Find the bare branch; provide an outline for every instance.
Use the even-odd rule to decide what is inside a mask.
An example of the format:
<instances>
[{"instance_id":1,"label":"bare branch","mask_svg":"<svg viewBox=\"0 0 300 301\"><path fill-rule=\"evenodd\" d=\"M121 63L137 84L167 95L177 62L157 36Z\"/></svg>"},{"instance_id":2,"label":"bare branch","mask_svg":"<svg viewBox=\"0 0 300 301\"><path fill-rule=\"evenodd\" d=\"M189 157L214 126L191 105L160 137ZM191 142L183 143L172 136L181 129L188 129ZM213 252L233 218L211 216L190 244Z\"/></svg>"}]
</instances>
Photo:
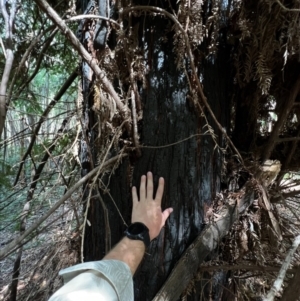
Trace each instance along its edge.
<instances>
[{"instance_id":1,"label":"bare branch","mask_svg":"<svg viewBox=\"0 0 300 301\"><path fill-rule=\"evenodd\" d=\"M276 139L276 142L279 143L293 141L300 141L300 137L296 136L298 137L294 137L280 138Z\"/></svg>"},{"instance_id":2,"label":"bare branch","mask_svg":"<svg viewBox=\"0 0 300 301\"><path fill-rule=\"evenodd\" d=\"M10 103L15 82L19 74L21 69L24 65L26 61L30 55L32 51L36 45L40 40L40 38L44 35L49 31L55 28L55 25L53 25L49 27L44 31L40 32L33 40L22 57L22 59L11 81L10 86L7 93L7 105L8 107Z\"/></svg>"},{"instance_id":3,"label":"bare branch","mask_svg":"<svg viewBox=\"0 0 300 301\"><path fill-rule=\"evenodd\" d=\"M14 185L16 185L18 181L25 161L28 155L30 154L36 140L36 138L43 123L46 119L49 113L64 94L66 91L74 81L77 78L78 74L77 67L68 78L65 82L61 88L57 93L54 98L49 104L41 116L39 121L35 127L31 137L31 140L26 152L23 156L21 162L19 166L18 172L15 180Z\"/></svg>"},{"instance_id":4,"label":"bare branch","mask_svg":"<svg viewBox=\"0 0 300 301\"><path fill-rule=\"evenodd\" d=\"M127 154L122 154L114 157L108 160L101 165L95 168L82 178L68 190L64 196L58 201L39 219L20 236L15 239L11 242L4 248L0 249L0 260L6 257L22 245L22 241L30 235L50 216L67 200L69 199L76 190L82 187L82 185L99 172L102 172L107 169L113 164L123 158L127 156Z\"/></svg>"},{"instance_id":5,"label":"bare branch","mask_svg":"<svg viewBox=\"0 0 300 301\"><path fill-rule=\"evenodd\" d=\"M300 12L300 9L290 9L285 6L278 0L276 0L276 1L283 10L291 12Z\"/></svg>"},{"instance_id":6,"label":"bare branch","mask_svg":"<svg viewBox=\"0 0 300 301\"><path fill-rule=\"evenodd\" d=\"M66 36L73 46L74 48L80 55L89 65L95 74L96 78L103 84L103 86L107 93L109 93L116 103L117 106L120 111L123 120L127 120L125 125L128 133L131 133L131 125L129 121L130 117L129 112L129 108L124 105L113 87L111 83L106 76L105 71L101 70L97 63L97 60L92 57L80 42L72 31L61 18L48 3L46 0L34 0L38 5L49 17L60 29L62 33Z\"/></svg>"},{"instance_id":7,"label":"bare branch","mask_svg":"<svg viewBox=\"0 0 300 301\"><path fill-rule=\"evenodd\" d=\"M263 300L264 301L273 301L274 299L276 294L278 293L282 286L285 275L290 264L293 256L298 247L300 243L300 235L295 238L295 239L290 250L289 251L283 263L276 280L275 281L272 287L267 295Z\"/></svg>"},{"instance_id":8,"label":"bare branch","mask_svg":"<svg viewBox=\"0 0 300 301\"><path fill-rule=\"evenodd\" d=\"M238 263L235 265L226 264L222 265L206 266L205 265L200 267L200 271L205 271L212 272L220 270L229 271L242 270L249 271L253 271L272 272L277 272L280 270L280 266L276 267L277 266L262 266L249 264L243 263ZM295 272L295 269L289 269L288 272L293 273Z\"/></svg>"},{"instance_id":9,"label":"bare branch","mask_svg":"<svg viewBox=\"0 0 300 301\"><path fill-rule=\"evenodd\" d=\"M216 221L207 226L183 254L172 271L169 277L152 301L177 300L185 289L197 270L199 266L212 251L218 246L220 241L227 233L239 216L253 201L253 189L250 183L248 183L249 185L246 190L241 190L239 194L239 200L233 200L229 201L228 205L219 212L220 218Z\"/></svg>"},{"instance_id":10,"label":"bare branch","mask_svg":"<svg viewBox=\"0 0 300 301\"><path fill-rule=\"evenodd\" d=\"M300 279L300 266L298 266L294 272L294 276L289 282L287 287L284 291L282 296L281 301L286 301L295 300L299 297L300 293L300 285L299 287ZM293 270L295 270L294 268Z\"/></svg>"},{"instance_id":11,"label":"bare branch","mask_svg":"<svg viewBox=\"0 0 300 301\"><path fill-rule=\"evenodd\" d=\"M65 20L63 21L67 22L76 21L84 19L98 19L110 22L120 27L120 26L115 20L101 16L89 14L85 15L78 15Z\"/></svg>"},{"instance_id":12,"label":"bare branch","mask_svg":"<svg viewBox=\"0 0 300 301\"><path fill-rule=\"evenodd\" d=\"M58 30L59 29L55 28L54 29L50 35L45 42L38 57L36 61L35 68L31 75L30 76L17 92L17 96L15 97L19 97L18 96L27 85L32 81L39 71L40 70L40 66L43 60L44 56L45 53L50 46Z\"/></svg>"}]
</instances>

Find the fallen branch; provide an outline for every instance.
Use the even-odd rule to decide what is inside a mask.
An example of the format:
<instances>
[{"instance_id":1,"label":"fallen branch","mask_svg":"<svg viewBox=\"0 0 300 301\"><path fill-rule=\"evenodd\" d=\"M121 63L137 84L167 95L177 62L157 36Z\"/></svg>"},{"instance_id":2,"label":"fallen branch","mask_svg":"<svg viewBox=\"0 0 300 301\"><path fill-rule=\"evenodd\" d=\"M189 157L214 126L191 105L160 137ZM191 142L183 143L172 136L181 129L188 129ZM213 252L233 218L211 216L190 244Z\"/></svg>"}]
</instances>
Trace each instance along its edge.
<instances>
[{"instance_id":1,"label":"fallen branch","mask_svg":"<svg viewBox=\"0 0 300 301\"><path fill-rule=\"evenodd\" d=\"M245 190L240 191L238 199L233 200L229 200L225 208L218 213L221 217L216 221L206 227L196 239L188 248L184 253L178 262L163 286L152 301L178 300L183 291L185 290L191 280L192 280L200 265L211 252L218 247L219 243L231 228L234 222L238 220L239 214L243 212L248 206L252 204L254 196L253 189L250 184Z\"/></svg>"},{"instance_id":2,"label":"fallen branch","mask_svg":"<svg viewBox=\"0 0 300 301\"><path fill-rule=\"evenodd\" d=\"M277 272L279 271L281 267L279 266L266 266L254 265L243 263L239 263L235 265L230 264L209 266L201 266L199 270L202 271L212 272L219 271L234 271L238 270L249 271L273 272ZM290 273L295 273L297 270L295 268L287 270Z\"/></svg>"},{"instance_id":3,"label":"fallen branch","mask_svg":"<svg viewBox=\"0 0 300 301\"><path fill-rule=\"evenodd\" d=\"M262 300L265 301L273 301L275 297L275 296L280 290L282 286L285 275L290 264L294 254L298 247L300 243L300 235L298 235L295 239L283 263L276 280L275 281L267 296Z\"/></svg>"},{"instance_id":4,"label":"fallen branch","mask_svg":"<svg viewBox=\"0 0 300 301\"><path fill-rule=\"evenodd\" d=\"M294 276L289 282L287 287L284 291L282 295L281 301L285 301L296 300L300 295L300 285L299 287L300 279L300 266L297 266L299 267L293 269L294 271Z\"/></svg>"}]
</instances>

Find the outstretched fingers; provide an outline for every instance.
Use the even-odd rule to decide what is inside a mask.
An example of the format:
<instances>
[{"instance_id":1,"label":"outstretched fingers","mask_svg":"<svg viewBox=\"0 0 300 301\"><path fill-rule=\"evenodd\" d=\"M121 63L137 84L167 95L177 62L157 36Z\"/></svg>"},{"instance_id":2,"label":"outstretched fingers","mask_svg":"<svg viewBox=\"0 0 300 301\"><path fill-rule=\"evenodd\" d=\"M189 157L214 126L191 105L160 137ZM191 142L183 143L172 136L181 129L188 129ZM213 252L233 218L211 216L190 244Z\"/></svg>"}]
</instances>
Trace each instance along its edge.
<instances>
[{"instance_id":1,"label":"outstretched fingers","mask_svg":"<svg viewBox=\"0 0 300 301\"><path fill-rule=\"evenodd\" d=\"M162 213L162 227L164 226L166 221L170 215L173 211L173 208L169 208L165 209Z\"/></svg>"},{"instance_id":2,"label":"outstretched fingers","mask_svg":"<svg viewBox=\"0 0 300 301\"><path fill-rule=\"evenodd\" d=\"M146 176L144 175L142 175L140 185L140 201L144 201L146 198Z\"/></svg>"},{"instance_id":3,"label":"outstretched fingers","mask_svg":"<svg viewBox=\"0 0 300 301\"><path fill-rule=\"evenodd\" d=\"M135 186L133 186L132 189L132 195L133 205L137 203L138 201L138 199L137 190Z\"/></svg>"},{"instance_id":4,"label":"outstretched fingers","mask_svg":"<svg viewBox=\"0 0 300 301\"><path fill-rule=\"evenodd\" d=\"M146 191L147 195L146 196L148 200L153 199L153 176L151 172L147 172L147 189L146 187L147 193Z\"/></svg>"},{"instance_id":5,"label":"outstretched fingers","mask_svg":"<svg viewBox=\"0 0 300 301\"><path fill-rule=\"evenodd\" d=\"M159 183L155 198L155 202L156 200L159 204L160 206L164 190L164 178L160 177L159 179Z\"/></svg>"}]
</instances>

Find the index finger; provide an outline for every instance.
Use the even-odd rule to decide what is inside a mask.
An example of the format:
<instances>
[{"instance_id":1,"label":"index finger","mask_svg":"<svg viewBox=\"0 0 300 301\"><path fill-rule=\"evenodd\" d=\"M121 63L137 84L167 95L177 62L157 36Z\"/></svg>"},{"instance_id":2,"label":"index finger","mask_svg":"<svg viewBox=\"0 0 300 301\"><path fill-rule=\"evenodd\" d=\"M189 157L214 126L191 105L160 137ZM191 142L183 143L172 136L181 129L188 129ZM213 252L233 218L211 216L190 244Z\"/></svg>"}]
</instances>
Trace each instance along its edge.
<instances>
[{"instance_id":1,"label":"index finger","mask_svg":"<svg viewBox=\"0 0 300 301\"><path fill-rule=\"evenodd\" d=\"M155 198L155 201L158 201L160 206L164 190L164 178L160 177L159 179L159 183Z\"/></svg>"}]
</instances>

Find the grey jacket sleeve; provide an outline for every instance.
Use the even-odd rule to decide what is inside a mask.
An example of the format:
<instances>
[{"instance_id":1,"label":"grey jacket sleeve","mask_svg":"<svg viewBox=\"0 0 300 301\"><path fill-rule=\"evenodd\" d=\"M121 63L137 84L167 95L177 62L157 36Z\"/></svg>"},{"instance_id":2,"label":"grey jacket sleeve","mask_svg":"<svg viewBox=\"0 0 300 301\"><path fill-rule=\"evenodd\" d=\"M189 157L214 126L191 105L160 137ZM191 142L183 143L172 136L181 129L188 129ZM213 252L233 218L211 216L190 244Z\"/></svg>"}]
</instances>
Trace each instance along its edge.
<instances>
[{"instance_id":1,"label":"grey jacket sleeve","mask_svg":"<svg viewBox=\"0 0 300 301\"><path fill-rule=\"evenodd\" d=\"M101 261L89 262L76 265L60 271L59 274L63 277L65 285L56 292L48 301L75 301L79 300L90 301L134 301L133 288L133 282L131 272L128 266L124 262L116 260L103 260Z\"/></svg>"}]
</instances>

